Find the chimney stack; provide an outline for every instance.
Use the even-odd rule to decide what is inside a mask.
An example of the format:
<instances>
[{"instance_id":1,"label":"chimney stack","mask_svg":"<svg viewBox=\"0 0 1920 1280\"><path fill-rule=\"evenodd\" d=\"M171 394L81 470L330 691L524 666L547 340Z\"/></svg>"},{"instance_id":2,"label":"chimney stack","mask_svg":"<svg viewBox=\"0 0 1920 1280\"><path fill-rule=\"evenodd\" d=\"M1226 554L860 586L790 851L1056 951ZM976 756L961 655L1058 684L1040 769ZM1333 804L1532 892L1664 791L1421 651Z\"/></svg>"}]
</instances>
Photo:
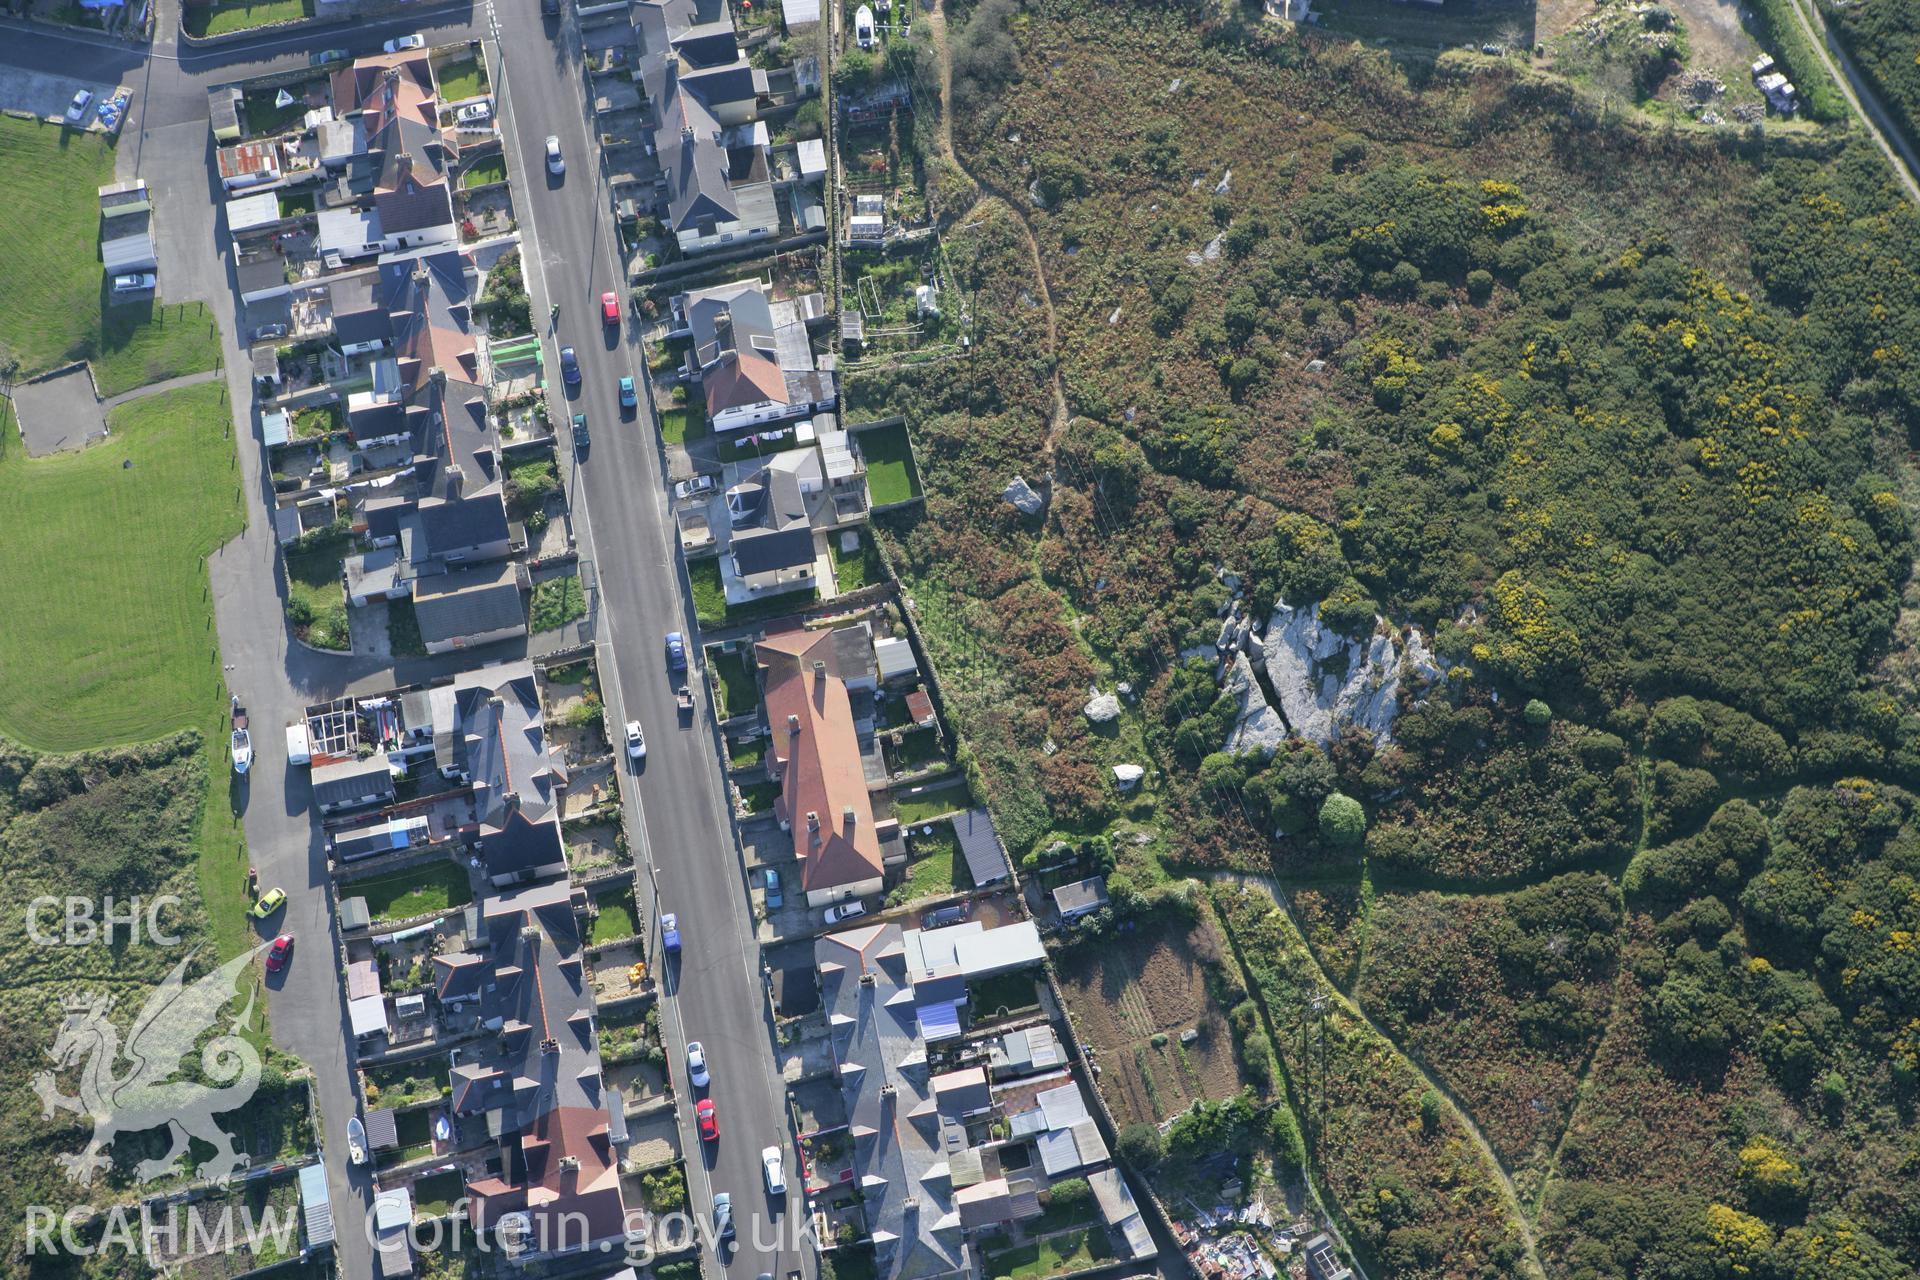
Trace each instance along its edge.
<instances>
[{"instance_id":1,"label":"chimney stack","mask_svg":"<svg viewBox=\"0 0 1920 1280\"><path fill-rule=\"evenodd\" d=\"M790 734L794 735L798 735L800 731L800 720L797 714L790 714L788 717L788 729Z\"/></svg>"},{"instance_id":2,"label":"chimney stack","mask_svg":"<svg viewBox=\"0 0 1920 1280\"><path fill-rule=\"evenodd\" d=\"M849 805L843 808L843 827L845 834L851 837L856 821L855 809Z\"/></svg>"}]
</instances>

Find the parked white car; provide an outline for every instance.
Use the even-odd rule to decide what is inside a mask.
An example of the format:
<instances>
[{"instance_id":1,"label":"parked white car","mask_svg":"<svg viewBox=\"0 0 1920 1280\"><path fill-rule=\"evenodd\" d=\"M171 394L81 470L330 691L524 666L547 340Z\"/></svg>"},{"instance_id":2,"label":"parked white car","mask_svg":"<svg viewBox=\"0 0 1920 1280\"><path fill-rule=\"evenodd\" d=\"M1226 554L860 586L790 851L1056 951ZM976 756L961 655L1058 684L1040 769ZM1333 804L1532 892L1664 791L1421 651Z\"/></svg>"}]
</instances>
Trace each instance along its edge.
<instances>
[{"instance_id":1,"label":"parked white car","mask_svg":"<svg viewBox=\"0 0 1920 1280\"><path fill-rule=\"evenodd\" d=\"M706 1087L711 1081L703 1046L699 1041L689 1041L687 1048L687 1062L690 1081L696 1087Z\"/></svg>"},{"instance_id":2,"label":"parked white car","mask_svg":"<svg viewBox=\"0 0 1920 1280\"><path fill-rule=\"evenodd\" d=\"M78 125L83 122L93 97L92 90L81 89L74 94L65 113L65 119L68 124Z\"/></svg>"},{"instance_id":3,"label":"parked white car","mask_svg":"<svg viewBox=\"0 0 1920 1280\"><path fill-rule=\"evenodd\" d=\"M565 172L565 163L561 150L560 142L557 135L549 135L545 141L546 166L550 174L561 177Z\"/></svg>"},{"instance_id":4,"label":"parked white car","mask_svg":"<svg viewBox=\"0 0 1920 1280\"><path fill-rule=\"evenodd\" d=\"M144 292L153 290L156 285L156 275L150 272L119 275L113 278L112 291L117 294Z\"/></svg>"},{"instance_id":5,"label":"parked white car","mask_svg":"<svg viewBox=\"0 0 1920 1280\"><path fill-rule=\"evenodd\" d=\"M486 102L476 102L459 108L456 113L457 122L463 124L480 124L489 121L492 116L492 107Z\"/></svg>"},{"instance_id":6,"label":"parked white car","mask_svg":"<svg viewBox=\"0 0 1920 1280\"><path fill-rule=\"evenodd\" d=\"M860 901L852 901L827 908L824 916L825 922L830 925L865 915L867 910L866 906Z\"/></svg>"},{"instance_id":7,"label":"parked white car","mask_svg":"<svg viewBox=\"0 0 1920 1280\"><path fill-rule=\"evenodd\" d=\"M641 724L638 720L626 722L625 731L626 750L630 760L636 762L644 760L647 750Z\"/></svg>"},{"instance_id":8,"label":"parked white car","mask_svg":"<svg viewBox=\"0 0 1920 1280\"><path fill-rule=\"evenodd\" d=\"M761 1159L768 1192L776 1196L784 1195L786 1191L782 1157L779 1147L770 1146L762 1150Z\"/></svg>"},{"instance_id":9,"label":"parked white car","mask_svg":"<svg viewBox=\"0 0 1920 1280\"><path fill-rule=\"evenodd\" d=\"M426 39L422 33L413 33L391 39L384 44L383 49L387 54L422 49L426 47Z\"/></svg>"}]
</instances>

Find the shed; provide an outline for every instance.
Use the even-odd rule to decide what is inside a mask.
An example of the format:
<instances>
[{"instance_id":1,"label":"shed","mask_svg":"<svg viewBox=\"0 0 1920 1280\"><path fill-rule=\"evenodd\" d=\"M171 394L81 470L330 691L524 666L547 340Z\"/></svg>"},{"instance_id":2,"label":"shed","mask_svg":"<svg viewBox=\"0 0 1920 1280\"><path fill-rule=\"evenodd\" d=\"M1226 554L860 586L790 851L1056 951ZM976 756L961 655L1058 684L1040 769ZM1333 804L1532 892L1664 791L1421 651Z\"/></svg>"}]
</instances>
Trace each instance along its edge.
<instances>
[{"instance_id":1,"label":"shed","mask_svg":"<svg viewBox=\"0 0 1920 1280\"><path fill-rule=\"evenodd\" d=\"M151 232L143 231L135 234L104 241L101 246L102 261L107 274L157 270L157 255Z\"/></svg>"},{"instance_id":2,"label":"shed","mask_svg":"<svg viewBox=\"0 0 1920 1280\"><path fill-rule=\"evenodd\" d=\"M261 419L262 442L265 446L271 447L288 444L290 437L291 425L289 413L282 408L263 412Z\"/></svg>"},{"instance_id":3,"label":"shed","mask_svg":"<svg viewBox=\"0 0 1920 1280\"><path fill-rule=\"evenodd\" d=\"M339 921L342 932L366 929L370 927L370 911L366 898L362 896L343 897L339 904Z\"/></svg>"},{"instance_id":4,"label":"shed","mask_svg":"<svg viewBox=\"0 0 1920 1280\"><path fill-rule=\"evenodd\" d=\"M314 1163L301 1167L299 1174L299 1182L305 1233L305 1245L310 1248L333 1244L335 1236L330 1197L324 1164Z\"/></svg>"},{"instance_id":5,"label":"shed","mask_svg":"<svg viewBox=\"0 0 1920 1280\"><path fill-rule=\"evenodd\" d=\"M221 143L237 141L241 135L240 110L243 97L242 92L237 86L226 85L211 88L207 91L210 125L215 141Z\"/></svg>"},{"instance_id":6,"label":"shed","mask_svg":"<svg viewBox=\"0 0 1920 1280\"><path fill-rule=\"evenodd\" d=\"M983 807L976 807L955 816L952 826L976 888L1006 880L1010 874L1008 860L988 810Z\"/></svg>"},{"instance_id":7,"label":"shed","mask_svg":"<svg viewBox=\"0 0 1920 1280\"><path fill-rule=\"evenodd\" d=\"M820 18L820 7L819 0L785 0L781 5L781 12L784 23L789 31L801 26L818 22Z\"/></svg>"},{"instance_id":8,"label":"shed","mask_svg":"<svg viewBox=\"0 0 1920 1280\"><path fill-rule=\"evenodd\" d=\"M891 637L886 637L875 641L874 646L875 663L881 682L886 683L899 679L918 676L919 670L910 644L907 640Z\"/></svg>"},{"instance_id":9,"label":"shed","mask_svg":"<svg viewBox=\"0 0 1920 1280\"><path fill-rule=\"evenodd\" d=\"M368 1111L363 1118L370 1152L388 1150L399 1146L396 1113L391 1108Z\"/></svg>"},{"instance_id":10,"label":"shed","mask_svg":"<svg viewBox=\"0 0 1920 1280\"><path fill-rule=\"evenodd\" d=\"M1053 892L1056 907L1064 920L1072 920L1091 913L1107 905L1108 899L1103 876L1094 876L1056 887Z\"/></svg>"},{"instance_id":11,"label":"shed","mask_svg":"<svg viewBox=\"0 0 1920 1280\"><path fill-rule=\"evenodd\" d=\"M272 225L281 221L278 194L267 190L227 201L225 211L229 234L234 235Z\"/></svg>"},{"instance_id":12,"label":"shed","mask_svg":"<svg viewBox=\"0 0 1920 1280\"><path fill-rule=\"evenodd\" d=\"M850 239L876 241L882 239L884 234L884 219L881 215L857 214L849 218L848 231Z\"/></svg>"},{"instance_id":13,"label":"shed","mask_svg":"<svg viewBox=\"0 0 1920 1280\"><path fill-rule=\"evenodd\" d=\"M824 178L827 172L827 164L824 141L819 139L801 140L797 145L799 169L802 179L806 181L814 181Z\"/></svg>"},{"instance_id":14,"label":"shed","mask_svg":"<svg viewBox=\"0 0 1920 1280\"><path fill-rule=\"evenodd\" d=\"M128 215L150 213L152 206L147 184L143 178L128 181L111 183L97 188L101 214L104 219Z\"/></svg>"}]
</instances>

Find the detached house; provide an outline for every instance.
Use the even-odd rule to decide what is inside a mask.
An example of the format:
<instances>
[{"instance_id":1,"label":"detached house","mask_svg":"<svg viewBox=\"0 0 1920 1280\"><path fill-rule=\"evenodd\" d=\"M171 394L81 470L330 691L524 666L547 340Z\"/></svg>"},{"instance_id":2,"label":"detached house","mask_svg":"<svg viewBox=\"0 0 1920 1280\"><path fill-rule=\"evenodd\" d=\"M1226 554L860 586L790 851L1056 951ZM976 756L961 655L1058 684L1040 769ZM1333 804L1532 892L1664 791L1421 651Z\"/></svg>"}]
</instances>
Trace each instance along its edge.
<instances>
[{"instance_id":1,"label":"detached house","mask_svg":"<svg viewBox=\"0 0 1920 1280\"><path fill-rule=\"evenodd\" d=\"M751 67L740 51L725 6L697 0L640 0L633 6L635 30L641 46L640 77L655 113L653 142L664 180L665 221L685 254L694 254L732 243L775 236L779 229L779 212L767 159L768 131L757 121L760 100L768 94L766 71Z\"/></svg>"},{"instance_id":2,"label":"detached house","mask_svg":"<svg viewBox=\"0 0 1920 1280\"><path fill-rule=\"evenodd\" d=\"M800 656L786 639L756 645L756 655L764 670L764 702L769 728L769 771L782 788L774 810L783 827L791 831L800 884L809 906L820 906L880 892L884 877L883 854L864 771L849 689L845 681L829 671L830 652Z\"/></svg>"},{"instance_id":3,"label":"detached house","mask_svg":"<svg viewBox=\"0 0 1920 1280\"><path fill-rule=\"evenodd\" d=\"M670 335L691 337L687 371L699 382L713 430L723 433L829 411L835 406L837 395L832 374L817 371L801 310L789 304L774 304L760 281L749 279L679 295L671 300Z\"/></svg>"}]
</instances>

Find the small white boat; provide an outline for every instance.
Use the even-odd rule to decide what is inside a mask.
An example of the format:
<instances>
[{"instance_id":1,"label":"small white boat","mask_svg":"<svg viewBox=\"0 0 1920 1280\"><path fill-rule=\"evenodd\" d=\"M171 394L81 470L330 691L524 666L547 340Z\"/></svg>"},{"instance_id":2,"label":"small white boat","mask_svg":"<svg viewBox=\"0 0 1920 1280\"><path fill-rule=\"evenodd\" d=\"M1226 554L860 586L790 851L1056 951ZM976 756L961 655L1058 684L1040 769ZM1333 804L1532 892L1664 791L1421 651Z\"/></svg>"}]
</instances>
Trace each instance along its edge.
<instances>
[{"instance_id":1,"label":"small white boat","mask_svg":"<svg viewBox=\"0 0 1920 1280\"><path fill-rule=\"evenodd\" d=\"M347 1126L348 1151L351 1163L355 1165L365 1164L367 1157L366 1135L363 1123L357 1115L349 1119Z\"/></svg>"},{"instance_id":2,"label":"small white boat","mask_svg":"<svg viewBox=\"0 0 1920 1280\"><path fill-rule=\"evenodd\" d=\"M253 761L253 750L248 729L248 718L236 695L232 699L230 748L232 767L235 773L243 775L248 772Z\"/></svg>"}]
</instances>

